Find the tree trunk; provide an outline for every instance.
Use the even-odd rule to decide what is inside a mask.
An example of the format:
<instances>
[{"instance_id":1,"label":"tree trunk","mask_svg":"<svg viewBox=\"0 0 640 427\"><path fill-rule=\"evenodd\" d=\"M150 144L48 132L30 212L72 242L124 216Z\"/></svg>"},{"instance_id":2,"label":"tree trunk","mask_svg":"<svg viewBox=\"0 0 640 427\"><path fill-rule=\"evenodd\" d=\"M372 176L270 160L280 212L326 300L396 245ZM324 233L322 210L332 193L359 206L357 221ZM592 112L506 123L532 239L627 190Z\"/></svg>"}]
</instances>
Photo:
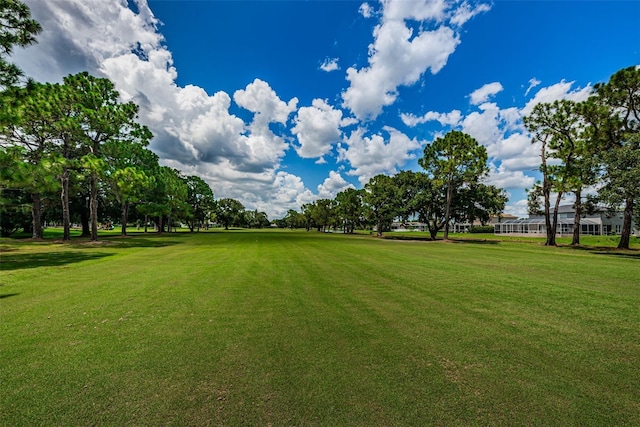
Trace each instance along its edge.
<instances>
[{"instance_id":1,"label":"tree trunk","mask_svg":"<svg viewBox=\"0 0 640 427\"><path fill-rule=\"evenodd\" d=\"M163 232L163 227L164 229L163 222L163 217L161 214L158 219L157 231L159 234Z\"/></svg>"},{"instance_id":2,"label":"tree trunk","mask_svg":"<svg viewBox=\"0 0 640 427\"><path fill-rule=\"evenodd\" d=\"M451 207L453 191L451 182L449 182L447 186L446 207L445 215L444 234L444 240L448 240L449 226L450 221Z\"/></svg>"},{"instance_id":3,"label":"tree trunk","mask_svg":"<svg viewBox=\"0 0 640 427\"><path fill-rule=\"evenodd\" d=\"M42 203L41 198L39 193L32 193L31 195L33 203L32 206L32 239L42 239L43 237L42 220L41 222L42 212Z\"/></svg>"},{"instance_id":4,"label":"tree trunk","mask_svg":"<svg viewBox=\"0 0 640 427\"><path fill-rule=\"evenodd\" d=\"M428 226L429 231L431 240L436 240L438 230L437 227L433 226L435 227Z\"/></svg>"},{"instance_id":5,"label":"tree trunk","mask_svg":"<svg viewBox=\"0 0 640 427\"><path fill-rule=\"evenodd\" d=\"M554 206L554 210L553 217L551 221L551 228L547 234L547 240L549 241L548 246L557 246L556 239L557 228L558 220L558 211L559 207L562 197L563 193L559 192L556 199Z\"/></svg>"},{"instance_id":6,"label":"tree trunk","mask_svg":"<svg viewBox=\"0 0 640 427\"><path fill-rule=\"evenodd\" d=\"M629 249L630 245L630 238L632 226L633 213L634 207L634 197L630 196L625 199L625 207L623 219L623 224L621 232L621 236L620 241L617 247L619 249Z\"/></svg>"},{"instance_id":7,"label":"tree trunk","mask_svg":"<svg viewBox=\"0 0 640 427\"><path fill-rule=\"evenodd\" d=\"M91 234L91 241L97 241L98 239L97 208L97 195L98 191L97 186L97 176L94 174L92 174L90 180L90 212Z\"/></svg>"},{"instance_id":8,"label":"tree trunk","mask_svg":"<svg viewBox=\"0 0 640 427\"><path fill-rule=\"evenodd\" d=\"M555 233L555 228L554 224L558 223L554 221L552 224L550 209L551 184L549 180L546 157L546 150L547 138L541 140L541 170L543 177L542 191L544 199L544 213L546 232L546 237L545 246L556 246ZM554 217L557 218L557 208Z\"/></svg>"},{"instance_id":9,"label":"tree trunk","mask_svg":"<svg viewBox=\"0 0 640 427\"><path fill-rule=\"evenodd\" d=\"M383 223L382 218L378 218L377 225L377 235L378 237L382 237L383 233L382 234Z\"/></svg>"},{"instance_id":10,"label":"tree trunk","mask_svg":"<svg viewBox=\"0 0 640 427\"><path fill-rule=\"evenodd\" d=\"M147 233L148 223L148 215L145 214L144 219L145 223L144 221L144 233Z\"/></svg>"},{"instance_id":11,"label":"tree trunk","mask_svg":"<svg viewBox=\"0 0 640 427\"><path fill-rule=\"evenodd\" d=\"M121 236L126 236L127 232L126 228L128 216L128 203L126 202L122 202L121 207Z\"/></svg>"},{"instance_id":12,"label":"tree trunk","mask_svg":"<svg viewBox=\"0 0 640 427\"><path fill-rule=\"evenodd\" d=\"M82 230L82 232L81 236L84 237L89 237L90 235L90 229L89 220L88 209L86 205L86 203L84 203L80 211L80 218Z\"/></svg>"},{"instance_id":13,"label":"tree trunk","mask_svg":"<svg viewBox=\"0 0 640 427\"><path fill-rule=\"evenodd\" d=\"M66 168L64 168L61 179L61 203L62 211L63 233L63 240L66 241L70 240L70 215L69 192L69 170Z\"/></svg>"},{"instance_id":14,"label":"tree trunk","mask_svg":"<svg viewBox=\"0 0 640 427\"><path fill-rule=\"evenodd\" d=\"M572 241L571 245L580 245L581 217L582 204L581 197L581 189L579 189L574 192L576 200L574 206L574 217L573 234Z\"/></svg>"}]
</instances>

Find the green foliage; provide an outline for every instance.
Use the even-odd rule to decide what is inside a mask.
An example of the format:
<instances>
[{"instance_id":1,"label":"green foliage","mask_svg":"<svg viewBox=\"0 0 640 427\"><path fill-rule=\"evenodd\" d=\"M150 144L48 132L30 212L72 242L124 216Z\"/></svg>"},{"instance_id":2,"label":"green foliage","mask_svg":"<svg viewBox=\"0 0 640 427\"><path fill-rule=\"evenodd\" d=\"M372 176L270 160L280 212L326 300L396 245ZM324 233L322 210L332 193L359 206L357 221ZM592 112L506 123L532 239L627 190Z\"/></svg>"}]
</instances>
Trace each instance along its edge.
<instances>
[{"instance_id":1,"label":"green foliage","mask_svg":"<svg viewBox=\"0 0 640 427\"><path fill-rule=\"evenodd\" d=\"M599 191L600 198L611 208L624 205L624 219L619 248L624 249L629 247L633 221L637 204L640 199L640 133L640 67L629 67L614 73L608 82L595 85L595 96L591 99L593 106L588 111L588 118L595 129L594 137L599 143L598 155L602 165L602 185Z\"/></svg>"},{"instance_id":2,"label":"green foliage","mask_svg":"<svg viewBox=\"0 0 640 427\"><path fill-rule=\"evenodd\" d=\"M270 226L270 222L266 213L264 212L260 212L256 209L257 210L252 210L244 211L243 220L244 223L243 226L250 228L256 229L265 228Z\"/></svg>"},{"instance_id":3,"label":"green foliage","mask_svg":"<svg viewBox=\"0 0 640 427\"><path fill-rule=\"evenodd\" d=\"M290 209L285 216L285 217L279 220L276 220L276 223L279 228L290 228L288 229L302 228L306 226L306 220L303 214L299 213L294 210Z\"/></svg>"},{"instance_id":4,"label":"green foliage","mask_svg":"<svg viewBox=\"0 0 640 427\"><path fill-rule=\"evenodd\" d=\"M17 189L0 189L0 236L5 237L9 237L20 229L29 229L31 225L30 201L28 196L24 191Z\"/></svg>"},{"instance_id":5,"label":"green foliage","mask_svg":"<svg viewBox=\"0 0 640 427\"><path fill-rule=\"evenodd\" d=\"M463 187L459 190L454 203L454 216L458 222L467 222L472 223L476 220L486 223L490 220L491 216L496 216L502 213L508 200L508 197L505 191L492 185L488 185L481 183L476 183Z\"/></svg>"},{"instance_id":6,"label":"green foliage","mask_svg":"<svg viewBox=\"0 0 640 427\"><path fill-rule=\"evenodd\" d=\"M22 74L19 68L11 63L7 62L6 58L11 54L15 46L23 47L35 43L35 35L39 33L42 29L39 23L31 18L31 14L29 9L23 2L16 0L0 0L0 88L15 85Z\"/></svg>"},{"instance_id":7,"label":"green foliage","mask_svg":"<svg viewBox=\"0 0 640 427\"><path fill-rule=\"evenodd\" d=\"M191 231L206 224L215 210L215 202L213 192L208 184L202 178L195 176L188 176L184 178L187 189L187 198L186 202L189 207L189 211L186 216L187 223Z\"/></svg>"},{"instance_id":8,"label":"green foliage","mask_svg":"<svg viewBox=\"0 0 640 427\"><path fill-rule=\"evenodd\" d=\"M219 224L223 225L227 230L229 226L236 225L242 225L245 207L237 200L230 198L224 198L216 201L216 217Z\"/></svg>"},{"instance_id":9,"label":"green foliage","mask_svg":"<svg viewBox=\"0 0 640 427\"><path fill-rule=\"evenodd\" d=\"M365 186L365 191L363 198L370 210L371 217L376 225L377 235L381 237L384 231L389 229L393 220L400 212L399 202L401 193L393 178L385 175L380 174L373 177L369 181Z\"/></svg>"},{"instance_id":10,"label":"green foliage","mask_svg":"<svg viewBox=\"0 0 640 427\"><path fill-rule=\"evenodd\" d=\"M426 224L430 233L431 239L435 239L437 234L444 226L446 219L445 215L446 211L446 192L443 186L439 185L424 172L402 171L394 177L394 181L398 187L400 193L400 197L398 201L398 211L397 215L405 221L411 217L417 215L418 220Z\"/></svg>"},{"instance_id":11,"label":"green foliage","mask_svg":"<svg viewBox=\"0 0 640 427\"><path fill-rule=\"evenodd\" d=\"M489 233L493 233L494 231L494 226L490 225L485 225L487 226L471 226L469 229L469 233L480 234Z\"/></svg>"},{"instance_id":12,"label":"green foliage","mask_svg":"<svg viewBox=\"0 0 640 427\"><path fill-rule=\"evenodd\" d=\"M424 150L424 156L419 160L419 164L424 168L427 174L434 182L437 187L444 187L446 192L446 204L444 226L444 238L448 239L448 229L452 214L451 208L458 189L466 185L476 184L487 175L488 171L486 149L470 136L460 131L451 131L442 138L437 138L433 143L426 146Z\"/></svg>"},{"instance_id":13,"label":"green foliage","mask_svg":"<svg viewBox=\"0 0 640 427\"><path fill-rule=\"evenodd\" d=\"M92 240L97 240L98 192L101 177L107 175L108 164L104 159L105 155L103 151L106 144L139 144L143 146L147 145L152 136L147 127L136 122L138 107L134 102L120 103L119 95L111 81L106 78L98 78L86 72L64 77L64 85L74 92L76 102L74 106L75 112L74 118L79 128L77 135L78 141L81 145L84 153L82 164L84 169L88 171L90 190L89 194L90 200L91 234ZM146 182L144 176L132 172L133 176L137 175L138 183Z\"/></svg>"}]
</instances>

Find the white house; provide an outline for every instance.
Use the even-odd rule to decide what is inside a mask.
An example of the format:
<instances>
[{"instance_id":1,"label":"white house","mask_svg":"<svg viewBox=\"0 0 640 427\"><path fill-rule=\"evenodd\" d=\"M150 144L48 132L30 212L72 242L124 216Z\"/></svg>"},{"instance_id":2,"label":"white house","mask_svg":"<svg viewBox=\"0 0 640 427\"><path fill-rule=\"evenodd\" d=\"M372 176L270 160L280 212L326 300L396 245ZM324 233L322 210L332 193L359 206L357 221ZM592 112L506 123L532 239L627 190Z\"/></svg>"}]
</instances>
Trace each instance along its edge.
<instances>
[{"instance_id":1,"label":"white house","mask_svg":"<svg viewBox=\"0 0 640 427\"><path fill-rule=\"evenodd\" d=\"M618 234L622 231L623 219L622 212L617 212L614 214L609 214L605 209L601 209L592 214L585 213L580 220L581 235L597 235ZM530 215L528 219L521 219L509 220L494 224L494 233L523 236L546 235L546 226L544 216L540 215ZM564 205L559 207L558 214L557 235L561 236L571 235L573 231L575 211L573 205Z\"/></svg>"}]
</instances>

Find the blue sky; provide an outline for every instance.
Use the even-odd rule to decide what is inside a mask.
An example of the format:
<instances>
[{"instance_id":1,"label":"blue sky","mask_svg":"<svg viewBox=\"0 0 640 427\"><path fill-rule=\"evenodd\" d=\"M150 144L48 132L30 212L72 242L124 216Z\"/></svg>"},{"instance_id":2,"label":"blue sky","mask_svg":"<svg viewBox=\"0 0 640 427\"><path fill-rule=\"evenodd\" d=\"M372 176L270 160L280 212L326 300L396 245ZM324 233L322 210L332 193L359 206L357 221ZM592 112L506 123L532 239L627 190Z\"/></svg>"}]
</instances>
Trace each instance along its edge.
<instances>
[{"instance_id":1,"label":"blue sky","mask_svg":"<svg viewBox=\"0 0 640 427\"><path fill-rule=\"evenodd\" d=\"M452 129L465 130L488 149L492 170L487 182L506 188L510 196L507 213L526 215L525 189L537 178L538 153L522 126L522 118L538 103L563 98L585 100L594 85L624 67L640 64L640 1L509 1L475 2L439 0L337 1L282 1L70 0L58 1L26 0L44 30L37 45L15 52L14 59L28 75L42 81L60 81L65 75L85 70L113 80L124 101L133 100L141 106L140 119L156 136L149 147L161 156L161 163L207 179L217 197L235 197L249 208L263 210L273 219L318 198L330 197L350 186L359 188L376 173L393 174L402 169L420 170L417 162L425 145Z\"/></svg>"}]
</instances>

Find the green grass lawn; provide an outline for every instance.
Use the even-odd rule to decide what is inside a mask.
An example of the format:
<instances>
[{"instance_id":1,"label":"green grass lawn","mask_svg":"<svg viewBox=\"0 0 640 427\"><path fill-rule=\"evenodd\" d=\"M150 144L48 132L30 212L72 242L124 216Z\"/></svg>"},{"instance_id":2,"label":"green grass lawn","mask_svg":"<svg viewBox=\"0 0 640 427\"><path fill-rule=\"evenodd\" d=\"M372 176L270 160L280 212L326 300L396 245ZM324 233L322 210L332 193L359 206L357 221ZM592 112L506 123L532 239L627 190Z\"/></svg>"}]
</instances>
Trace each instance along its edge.
<instances>
[{"instance_id":1,"label":"green grass lawn","mask_svg":"<svg viewBox=\"0 0 640 427\"><path fill-rule=\"evenodd\" d=\"M536 241L495 241L484 237L451 243L376 239L367 235L350 236L294 231L218 231L205 233L139 234L125 238L110 236L95 244L77 238L70 243L0 240L0 426L105 425L285 425L308 426L510 425L605 426L640 425L640 250L616 251L604 243L593 248L546 248Z\"/></svg>"}]
</instances>

